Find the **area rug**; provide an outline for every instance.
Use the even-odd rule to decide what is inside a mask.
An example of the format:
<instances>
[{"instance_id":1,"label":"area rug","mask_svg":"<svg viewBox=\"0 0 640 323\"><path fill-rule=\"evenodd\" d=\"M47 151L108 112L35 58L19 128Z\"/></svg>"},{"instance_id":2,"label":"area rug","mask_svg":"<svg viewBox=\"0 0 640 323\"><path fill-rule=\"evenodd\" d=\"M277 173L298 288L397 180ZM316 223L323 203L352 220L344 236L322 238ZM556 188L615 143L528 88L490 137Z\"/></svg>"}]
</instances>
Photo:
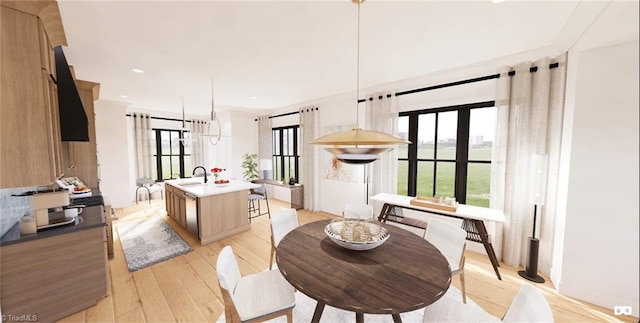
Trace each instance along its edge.
<instances>
[{"instance_id":1,"label":"area rug","mask_svg":"<svg viewBox=\"0 0 640 323\"><path fill-rule=\"evenodd\" d=\"M192 251L191 247L159 216L153 216L140 221L119 223L116 226L130 273L144 268Z\"/></svg>"},{"instance_id":2,"label":"area rug","mask_svg":"<svg viewBox=\"0 0 640 323\"><path fill-rule=\"evenodd\" d=\"M298 291L295 294L296 304L293 310L293 322L311 322L317 301ZM319 323L346 323L355 322L355 313L330 306L325 306ZM422 323L424 314L424 307L417 310L400 314L403 323ZM393 323L392 315L368 314L364 314L364 321L368 323ZM452 285L443 297L453 297L462 301L461 292ZM276 323L286 323L286 316L281 316L265 322ZM467 298L467 305L471 306L480 307L468 297ZM224 311L216 322L221 323L225 322Z\"/></svg>"}]
</instances>

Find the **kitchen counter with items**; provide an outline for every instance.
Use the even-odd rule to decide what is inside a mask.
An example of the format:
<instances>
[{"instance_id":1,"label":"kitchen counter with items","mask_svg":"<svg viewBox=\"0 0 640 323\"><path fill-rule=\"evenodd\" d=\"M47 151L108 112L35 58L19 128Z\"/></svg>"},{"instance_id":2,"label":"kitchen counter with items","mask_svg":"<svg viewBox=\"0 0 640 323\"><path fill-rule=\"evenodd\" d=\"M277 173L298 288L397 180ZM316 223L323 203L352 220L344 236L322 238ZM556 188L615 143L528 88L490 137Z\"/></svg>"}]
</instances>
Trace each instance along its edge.
<instances>
[{"instance_id":1,"label":"kitchen counter with items","mask_svg":"<svg viewBox=\"0 0 640 323\"><path fill-rule=\"evenodd\" d=\"M31 234L20 234L20 223L19 221L0 238L0 246L2 246L60 235L98 227L104 227L106 224L106 219L103 207L103 197L98 189L94 189L90 192L81 194L75 194L71 193L69 200L70 202L69 207L81 205L85 206L76 219L65 217L64 211L53 211L53 209L49 209L48 216L52 224L47 228L38 228L37 233ZM62 225L54 225L59 222Z\"/></svg>"},{"instance_id":2,"label":"kitchen counter with items","mask_svg":"<svg viewBox=\"0 0 640 323\"><path fill-rule=\"evenodd\" d=\"M50 219L54 222L67 220L72 222L58 226L53 226L49 228L39 229L35 234L20 234L20 222L16 223L11 229L0 238L0 246L4 246L12 244L60 235L98 227L104 227L106 223L103 207L99 205L85 207L83 211L78 215L77 219L65 218L64 211L56 212L49 212Z\"/></svg>"},{"instance_id":3,"label":"kitchen counter with items","mask_svg":"<svg viewBox=\"0 0 640 323\"><path fill-rule=\"evenodd\" d=\"M32 201L33 214L38 209L44 212L38 212L46 215L46 224L37 226L33 218L28 231L38 231L32 234L21 234L20 226L21 222L16 223L0 240L0 300L3 314L18 317L26 313L37 317L38 321L48 322L55 321L95 305L99 299L107 295L109 283L107 255L108 246L109 222L105 216L103 199L98 190L93 189L90 196L72 196L59 198L60 191L52 192L56 207L70 208L74 206L85 205L82 211L78 213L77 218L71 217L63 211L56 212L50 208L39 209L34 207L37 203ZM16 194L17 198L24 198L29 195ZM46 194L40 193L42 198L47 199ZM66 223L67 218L72 220Z\"/></svg>"},{"instance_id":4,"label":"kitchen counter with items","mask_svg":"<svg viewBox=\"0 0 640 323\"><path fill-rule=\"evenodd\" d=\"M165 184L168 184L180 189L197 197L203 197L223 194L241 191L247 191L247 190L260 187L259 185L253 183L235 180L231 180L227 183L223 184L215 184L211 178L207 183L204 183L204 178L199 177L197 178L190 178L170 180L165 181Z\"/></svg>"}]
</instances>

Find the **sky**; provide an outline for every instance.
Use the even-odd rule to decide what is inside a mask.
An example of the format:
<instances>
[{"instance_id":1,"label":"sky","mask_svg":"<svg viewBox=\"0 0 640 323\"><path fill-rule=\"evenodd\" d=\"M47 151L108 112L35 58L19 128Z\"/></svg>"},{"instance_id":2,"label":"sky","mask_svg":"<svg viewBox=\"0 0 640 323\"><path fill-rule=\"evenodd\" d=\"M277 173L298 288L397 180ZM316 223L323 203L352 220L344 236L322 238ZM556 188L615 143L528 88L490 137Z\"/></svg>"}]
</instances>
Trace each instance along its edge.
<instances>
[{"instance_id":1,"label":"sky","mask_svg":"<svg viewBox=\"0 0 640 323\"><path fill-rule=\"evenodd\" d=\"M489 108L473 109L471 112L470 137L477 136L483 136L484 141L493 141L495 128L496 108ZM439 140L444 139L455 138L457 129L456 125L457 121L457 112L440 113L439 120L439 131L438 136ZM424 142L433 141L435 122L435 114L419 116L419 127L418 140ZM399 132L408 133L408 117L400 118L399 127Z\"/></svg>"}]
</instances>

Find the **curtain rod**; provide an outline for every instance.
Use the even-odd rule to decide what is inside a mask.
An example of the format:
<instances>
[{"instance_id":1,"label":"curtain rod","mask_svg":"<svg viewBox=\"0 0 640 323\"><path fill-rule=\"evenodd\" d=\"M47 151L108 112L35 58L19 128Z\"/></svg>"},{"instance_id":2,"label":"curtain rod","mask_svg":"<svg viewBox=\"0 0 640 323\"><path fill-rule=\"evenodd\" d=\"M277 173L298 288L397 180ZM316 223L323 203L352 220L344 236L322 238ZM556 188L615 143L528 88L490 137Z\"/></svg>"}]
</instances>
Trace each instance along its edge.
<instances>
[{"instance_id":1,"label":"curtain rod","mask_svg":"<svg viewBox=\"0 0 640 323\"><path fill-rule=\"evenodd\" d=\"M470 79L447 83L432 86L410 90L395 93L395 96L400 96L420 92L455 86L488 80L492 79L496 79L500 77L499 73L490 75ZM549 65L549 69L557 68L560 64L556 62ZM528 70L532 73L537 72L538 68L536 65ZM515 71L511 71L507 73L509 76L513 76L517 73ZM359 99L358 103L364 102L368 99ZM387 98L391 97L391 94L387 94ZM382 95L377 98L382 100ZM369 98L369 100L373 101L373 98Z\"/></svg>"},{"instance_id":2,"label":"curtain rod","mask_svg":"<svg viewBox=\"0 0 640 323\"><path fill-rule=\"evenodd\" d=\"M500 77L500 73L464 80L441 84L427 87L404 91L395 93L395 96L400 96L415 93L432 90L471 83L493 79L496 79ZM296 114L299 114L299 110L267 117L270 119ZM158 117L149 116L151 119L182 122L183 120L181 119ZM560 64L556 62L549 65L549 69L557 68ZM537 72L538 68L536 65L528 70L532 73ZM511 71L507 73L509 76L513 76L517 73L515 71ZM365 102L367 99L359 99L357 103ZM184 120L186 122L192 122L192 120ZM126 114L127 117L131 117L131 114ZM391 93L386 96L391 98ZM382 96L379 96L379 99L382 99ZM315 110L318 110L318 107L315 107ZM254 121L258 121L258 119L254 119ZM373 98L368 99L373 101Z\"/></svg>"},{"instance_id":3,"label":"curtain rod","mask_svg":"<svg viewBox=\"0 0 640 323\"><path fill-rule=\"evenodd\" d=\"M292 111L294 112L290 112L276 115L267 117L269 118L269 119L281 117L295 114L299 114L299 111ZM315 110L318 110L318 107L315 107ZM258 121L258 119L254 119L254 121Z\"/></svg>"},{"instance_id":4,"label":"curtain rod","mask_svg":"<svg viewBox=\"0 0 640 323\"><path fill-rule=\"evenodd\" d=\"M181 119L169 118L161 117L147 116L151 119L159 120L172 121L182 122L183 120ZM133 115L129 114L126 114L126 117L130 117ZM194 122L191 120L184 120L186 122Z\"/></svg>"}]
</instances>

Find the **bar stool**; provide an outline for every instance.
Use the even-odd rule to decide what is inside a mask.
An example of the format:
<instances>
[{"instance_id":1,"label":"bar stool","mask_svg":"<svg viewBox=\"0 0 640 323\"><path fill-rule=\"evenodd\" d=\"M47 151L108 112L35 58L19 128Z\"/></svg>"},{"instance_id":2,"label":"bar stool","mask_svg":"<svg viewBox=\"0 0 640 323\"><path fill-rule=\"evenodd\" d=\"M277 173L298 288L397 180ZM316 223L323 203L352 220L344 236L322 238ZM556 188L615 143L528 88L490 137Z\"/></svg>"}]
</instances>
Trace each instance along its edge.
<instances>
[{"instance_id":1,"label":"bar stool","mask_svg":"<svg viewBox=\"0 0 640 323\"><path fill-rule=\"evenodd\" d=\"M263 184L261 187L255 188L250 190L250 194L248 196L248 210L249 222L251 222L251 219L259 216L267 214L270 219L270 213L268 200L266 190ZM267 211L265 212L261 212L261 201L265 199Z\"/></svg>"},{"instance_id":2,"label":"bar stool","mask_svg":"<svg viewBox=\"0 0 640 323\"><path fill-rule=\"evenodd\" d=\"M152 194L156 192L160 192L161 199L163 199L163 187L161 183L156 183L153 179L147 178L138 178L136 181L137 188L135 193L136 195L136 204L138 204L139 196L138 191L143 188L147 190L147 196L149 204L151 203Z\"/></svg>"}]
</instances>

